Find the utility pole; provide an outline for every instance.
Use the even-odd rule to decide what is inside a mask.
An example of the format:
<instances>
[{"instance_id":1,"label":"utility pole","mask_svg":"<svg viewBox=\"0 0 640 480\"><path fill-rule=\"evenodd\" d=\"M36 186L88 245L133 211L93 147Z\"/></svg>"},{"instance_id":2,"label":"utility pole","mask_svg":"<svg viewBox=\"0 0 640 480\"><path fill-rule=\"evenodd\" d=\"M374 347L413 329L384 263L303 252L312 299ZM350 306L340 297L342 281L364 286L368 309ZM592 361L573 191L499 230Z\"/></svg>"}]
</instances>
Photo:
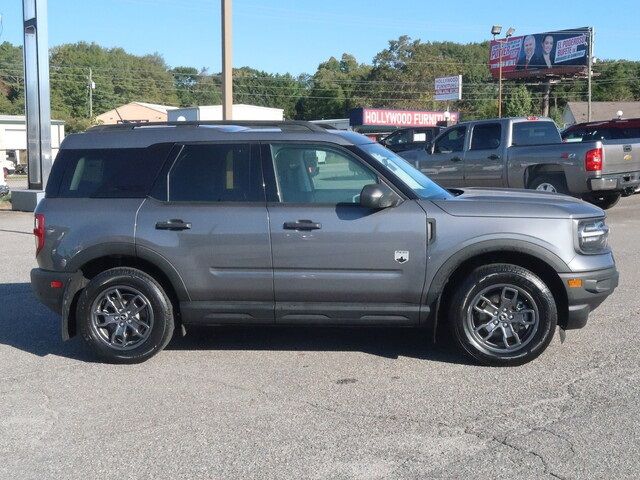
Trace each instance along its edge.
<instances>
[{"instance_id":1,"label":"utility pole","mask_svg":"<svg viewBox=\"0 0 640 480\"><path fill-rule=\"evenodd\" d=\"M233 98L233 80L232 76L233 72L232 61L232 0L221 0L222 34L222 88L223 92L222 115L223 120L232 120Z\"/></svg>"},{"instance_id":2,"label":"utility pole","mask_svg":"<svg viewBox=\"0 0 640 480\"><path fill-rule=\"evenodd\" d=\"M502 62L503 64L502 57L503 44L500 40L499 43L499 94L498 113L498 117L501 118L502 116Z\"/></svg>"},{"instance_id":3,"label":"utility pole","mask_svg":"<svg viewBox=\"0 0 640 480\"><path fill-rule=\"evenodd\" d=\"M593 51L593 42L594 34L593 29L591 26L589 29L588 60L588 106L587 121L591 121L592 117L592 81Z\"/></svg>"},{"instance_id":4,"label":"utility pole","mask_svg":"<svg viewBox=\"0 0 640 480\"><path fill-rule=\"evenodd\" d=\"M89 118L92 122L93 120L93 91L95 88L95 84L92 80L92 69L90 66L89 71L88 81L89 101Z\"/></svg>"}]
</instances>

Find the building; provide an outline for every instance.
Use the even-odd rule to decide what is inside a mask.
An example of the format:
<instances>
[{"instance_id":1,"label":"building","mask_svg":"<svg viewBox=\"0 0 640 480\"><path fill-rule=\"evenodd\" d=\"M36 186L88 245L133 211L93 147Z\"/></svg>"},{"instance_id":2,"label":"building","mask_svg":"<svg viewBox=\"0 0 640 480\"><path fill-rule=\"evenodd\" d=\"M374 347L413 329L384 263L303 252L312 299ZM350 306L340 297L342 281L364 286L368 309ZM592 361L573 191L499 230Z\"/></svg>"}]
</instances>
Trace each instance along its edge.
<instances>
[{"instance_id":1,"label":"building","mask_svg":"<svg viewBox=\"0 0 640 480\"><path fill-rule=\"evenodd\" d=\"M138 102L131 102L108 111L96 117L97 122L101 124L115 124L125 122L166 122L168 112L178 107Z\"/></svg>"},{"instance_id":2,"label":"building","mask_svg":"<svg viewBox=\"0 0 640 480\"><path fill-rule=\"evenodd\" d=\"M0 160L8 159L18 165L27 165L27 143L26 120L24 115L0 115ZM54 158L65 135L64 121L58 120L51 120L51 138L52 154Z\"/></svg>"},{"instance_id":3,"label":"building","mask_svg":"<svg viewBox=\"0 0 640 480\"><path fill-rule=\"evenodd\" d=\"M640 102L628 101L630 102L592 102L592 110L591 121L601 121L610 120L618 117L619 110L623 112L623 118L640 118ZM568 102L563 113L563 122L566 127L578 123L588 122L588 102Z\"/></svg>"},{"instance_id":4,"label":"building","mask_svg":"<svg viewBox=\"0 0 640 480\"><path fill-rule=\"evenodd\" d=\"M222 120L222 105L213 105L211 106L198 106L173 109L168 112L168 121L205 121L207 120L216 121ZM253 120L280 121L284 120L284 110L282 109L242 104L234 104L232 108L232 116L233 120Z\"/></svg>"}]
</instances>

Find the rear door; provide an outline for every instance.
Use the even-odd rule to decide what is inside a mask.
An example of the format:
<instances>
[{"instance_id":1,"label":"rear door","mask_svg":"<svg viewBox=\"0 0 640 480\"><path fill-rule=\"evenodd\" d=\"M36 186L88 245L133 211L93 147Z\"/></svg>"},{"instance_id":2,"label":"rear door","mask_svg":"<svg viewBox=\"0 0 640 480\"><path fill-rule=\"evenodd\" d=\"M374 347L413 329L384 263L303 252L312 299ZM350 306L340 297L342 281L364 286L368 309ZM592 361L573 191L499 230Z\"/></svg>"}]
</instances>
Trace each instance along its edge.
<instances>
[{"instance_id":1,"label":"rear door","mask_svg":"<svg viewBox=\"0 0 640 480\"><path fill-rule=\"evenodd\" d=\"M465 139L467 128L466 124L449 128L435 140L433 154L424 153L426 155L420 157L416 163L417 168L432 179L441 185L447 187L458 187L463 186L464 180L464 164L463 160L464 156Z\"/></svg>"},{"instance_id":2,"label":"rear door","mask_svg":"<svg viewBox=\"0 0 640 480\"><path fill-rule=\"evenodd\" d=\"M140 256L159 256L167 260L183 279L190 301L180 305L184 323L273 323L273 282L270 239L258 145L226 143L194 143L175 146L174 161L169 161L153 189L153 197L146 200L139 210L136 235L136 247Z\"/></svg>"},{"instance_id":3,"label":"rear door","mask_svg":"<svg viewBox=\"0 0 640 480\"><path fill-rule=\"evenodd\" d=\"M359 205L359 194L365 185L384 182L366 163L346 149L326 144L304 143L279 143L264 146L263 151L265 178L270 189L268 207L273 253L276 322L289 323L359 324L366 323L415 325L419 320L420 300L425 275L427 244L427 229L426 214L414 200L407 200L397 207L374 211ZM326 158L325 163L313 168L319 154Z\"/></svg>"},{"instance_id":4,"label":"rear door","mask_svg":"<svg viewBox=\"0 0 640 480\"><path fill-rule=\"evenodd\" d=\"M491 187L500 187L505 186L505 163L502 157L503 134L500 122L493 123L483 123L473 125L470 134L471 135L469 148L465 153L464 160L465 186Z\"/></svg>"}]
</instances>

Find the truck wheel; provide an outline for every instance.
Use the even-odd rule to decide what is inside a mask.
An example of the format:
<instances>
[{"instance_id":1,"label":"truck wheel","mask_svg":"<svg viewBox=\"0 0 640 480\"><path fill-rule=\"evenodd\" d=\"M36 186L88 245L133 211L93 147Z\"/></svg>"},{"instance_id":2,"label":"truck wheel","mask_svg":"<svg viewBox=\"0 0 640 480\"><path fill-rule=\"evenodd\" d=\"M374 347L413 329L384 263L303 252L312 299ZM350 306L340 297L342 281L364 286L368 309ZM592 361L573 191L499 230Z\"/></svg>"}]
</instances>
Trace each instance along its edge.
<instances>
[{"instance_id":1,"label":"truck wheel","mask_svg":"<svg viewBox=\"0 0 640 480\"><path fill-rule=\"evenodd\" d=\"M163 349L172 337L174 329L173 305L162 288L155 279L138 269L118 267L103 272L91 280L79 298L77 310L78 326L83 338L100 357L112 363L138 363L148 359Z\"/></svg>"},{"instance_id":2,"label":"truck wheel","mask_svg":"<svg viewBox=\"0 0 640 480\"><path fill-rule=\"evenodd\" d=\"M540 191L545 191L553 193L567 194L568 190L564 176L559 174L552 175L543 175L535 177L530 183L528 188Z\"/></svg>"},{"instance_id":3,"label":"truck wheel","mask_svg":"<svg viewBox=\"0 0 640 480\"><path fill-rule=\"evenodd\" d=\"M611 208L616 205L619 201L621 197L621 193L606 193L602 194L592 194L584 199L604 210Z\"/></svg>"},{"instance_id":4,"label":"truck wheel","mask_svg":"<svg viewBox=\"0 0 640 480\"><path fill-rule=\"evenodd\" d=\"M557 323L557 308L553 295L545 283L537 276L527 269L511 264L494 264L476 268L466 279L450 300L449 320L454 338L464 352L483 365L498 366L510 366L521 365L534 359L544 351L553 337Z\"/></svg>"}]
</instances>

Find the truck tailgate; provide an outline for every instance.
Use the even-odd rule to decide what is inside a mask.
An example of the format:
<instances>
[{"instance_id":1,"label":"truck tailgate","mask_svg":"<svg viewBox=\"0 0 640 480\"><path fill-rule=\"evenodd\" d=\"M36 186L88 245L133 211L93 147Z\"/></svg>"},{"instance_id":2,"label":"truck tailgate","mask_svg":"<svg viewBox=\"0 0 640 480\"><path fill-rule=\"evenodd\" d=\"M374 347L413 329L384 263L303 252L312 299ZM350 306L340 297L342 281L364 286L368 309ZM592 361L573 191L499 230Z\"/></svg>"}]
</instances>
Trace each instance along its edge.
<instances>
[{"instance_id":1,"label":"truck tailgate","mask_svg":"<svg viewBox=\"0 0 640 480\"><path fill-rule=\"evenodd\" d=\"M635 140L608 140L603 146L604 153L603 156L603 175L640 171L640 141Z\"/></svg>"}]
</instances>

